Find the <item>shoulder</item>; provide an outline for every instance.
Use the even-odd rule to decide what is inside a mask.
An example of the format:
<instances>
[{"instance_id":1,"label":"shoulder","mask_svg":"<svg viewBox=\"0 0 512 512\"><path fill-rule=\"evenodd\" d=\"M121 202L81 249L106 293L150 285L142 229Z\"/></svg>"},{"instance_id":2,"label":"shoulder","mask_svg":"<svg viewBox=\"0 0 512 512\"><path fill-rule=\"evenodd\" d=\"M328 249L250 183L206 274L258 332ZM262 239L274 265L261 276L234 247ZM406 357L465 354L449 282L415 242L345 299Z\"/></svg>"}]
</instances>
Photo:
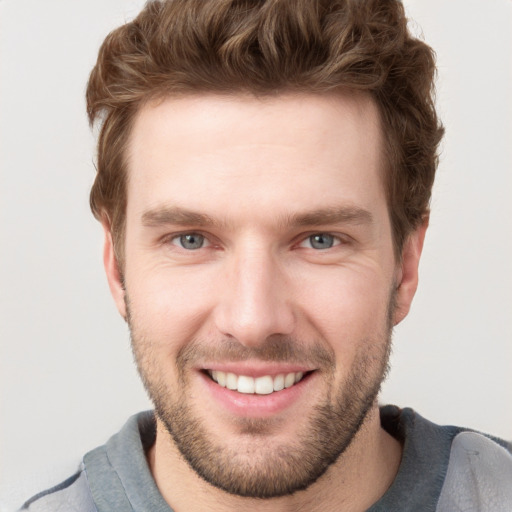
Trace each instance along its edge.
<instances>
[{"instance_id":1,"label":"shoulder","mask_svg":"<svg viewBox=\"0 0 512 512\"><path fill-rule=\"evenodd\" d=\"M386 494L372 511L405 510L425 510L440 512L510 512L512 508L512 445L502 440L458 426L438 425L427 420L412 409L393 406L381 407L381 424L386 431L401 442L403 447L402 461L394 482Z\"/></svg>"},{"instance_id":2,"label":"shoulder","mask_svg":"<svg viewBox=\"0 0 512 512\"><path fill-rule=\"evenodd\" d=\"M147 411L131 416L118 433L114 434L105 444L86 453L77 472L58 485L37 494L26 502L19 511L42 512L98 512L98 510L134 510L129 497L129 489L143 490L145 495L150 494L158 501L154 496L159 494L146 462L145 451L154 441L156 429L153 412Z\"/></svg>"},{"instance_id":3,"label":"shoulder","mask_svg":"<svg viewBox=\"0 0 512 512\"><path fill-rule=\"evenodd\" d=\"M66 510L66 512L97 512L95 505L90 492L86 474L82 466L79 471L59 484L49 489L39 493L25 502L19 511L44 512L52 512L60 510Z\"/></svg>"},{"instance_id":4,"label":"shoulder","mask_svg":"<svg viewBox=\"0 0 512 512\"><path fill-rule=\"evenodd\" d=\"M451 446L449 462L444 483L438 503L437 512L464 510L493 511L493 512L510 511L512 504L512 456L510 444L480 433L469 431L463 431L455 436Z\"/></svg>"}]
</instances>

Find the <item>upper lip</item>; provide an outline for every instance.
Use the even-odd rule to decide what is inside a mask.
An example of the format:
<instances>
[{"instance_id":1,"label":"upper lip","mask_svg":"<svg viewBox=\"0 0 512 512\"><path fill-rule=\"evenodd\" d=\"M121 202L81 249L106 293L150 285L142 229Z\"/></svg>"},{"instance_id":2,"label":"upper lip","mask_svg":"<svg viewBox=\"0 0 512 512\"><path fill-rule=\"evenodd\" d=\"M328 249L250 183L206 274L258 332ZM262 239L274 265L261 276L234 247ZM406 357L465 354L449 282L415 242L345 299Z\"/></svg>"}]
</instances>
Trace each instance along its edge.
<instances>
[{"instance_id":1,"label":"upper lip","mask_svg":"<svg viewBox=\"0 0 512 512\"><path fill-rule=\"evenodd\" d=\"M316 369L304 364L290 363L276 363L243 361L243 362L223 362L201 365L200 370L213 370L240 375L249 376L254 378L264 376L276 376L280 374L285 374L297 372L307 373Z\"/></svg>"}]
</instances>

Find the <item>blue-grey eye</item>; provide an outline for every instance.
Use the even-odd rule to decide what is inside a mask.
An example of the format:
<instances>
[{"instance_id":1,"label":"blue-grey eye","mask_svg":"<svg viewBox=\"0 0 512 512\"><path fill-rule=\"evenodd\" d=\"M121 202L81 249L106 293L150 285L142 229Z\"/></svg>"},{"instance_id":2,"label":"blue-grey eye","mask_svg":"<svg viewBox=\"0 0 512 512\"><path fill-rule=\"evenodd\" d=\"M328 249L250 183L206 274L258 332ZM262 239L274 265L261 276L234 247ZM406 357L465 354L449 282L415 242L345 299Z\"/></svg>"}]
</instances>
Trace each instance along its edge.
<instances>
[{"instance_id":1,"label":"blue-grey eye","mask_svg":"<svg viewBox=\"0 0 512 512\"><path fill-rule=\"evenodd\" d=\"M320 250L324 249L328 249L334 246L335 242L335 236L325 233L320 233L312 235L308 238L312 248Z\"/></svg>"},{"instance_id":2,"label":"blue-grey eye","mask_svg":"<svg viewBox=\"0 0 512 512\"><path fill-rule=\"evenodd\" d=\"M196 233L190 233L188 234L183 234L178 237L179 243L184 249L191 250L195 250L199 249L203 247L205 243L205 238L203 235Z\"/></svg>"}]
</instances>

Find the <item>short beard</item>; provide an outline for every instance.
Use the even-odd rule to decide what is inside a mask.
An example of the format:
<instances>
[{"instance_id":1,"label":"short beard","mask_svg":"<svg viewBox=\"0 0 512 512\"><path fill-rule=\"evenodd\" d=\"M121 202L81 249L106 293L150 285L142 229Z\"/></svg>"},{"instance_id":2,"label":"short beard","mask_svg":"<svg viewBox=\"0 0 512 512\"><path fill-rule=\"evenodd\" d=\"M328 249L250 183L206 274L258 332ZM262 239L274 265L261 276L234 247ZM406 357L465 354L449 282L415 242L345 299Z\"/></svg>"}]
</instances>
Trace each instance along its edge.
<instances>
[{"instance_id":1,"label":"short beard","mask_svg":"<svg viewBox=\"0 0 512 512\"><path fill-rule=\"evenodd\" d=\"M297 350L298 341L280 337L271 337L265 345L256 349L249 349L231 340L219 342L216 350L208 349L199 342L192 341L181 350L176 361L179 380L179 392L174 392L155 369L160 367L151 350L151 342L138 335L131 324L132 346L136 362L145 387L155 407L156 413L184 458L193 470L208 483L233 495L264 499L289 495L309 487L344 453L353 440L376 401L382 383L387 375L391 344L391 319L394 304L392 295L389 306L387 326L378 338L360 341L354 364L340 389L330 388L324 400L314 406L307 425L293 442L281 445L272 442L271 434L280 427L274 419L239 419L236 424L239 433L246 441L242 449L230 448L228 444L217 441L194 411L188 391L187 371L191 366L191 359L199 359L202 354L208 353L208 360L215 360L216 353L227 360L241 360L253 357L268 361L314 361L333 382L335 365L334 354L318 343L313 350Z\"/></svg>"}]
</instances>

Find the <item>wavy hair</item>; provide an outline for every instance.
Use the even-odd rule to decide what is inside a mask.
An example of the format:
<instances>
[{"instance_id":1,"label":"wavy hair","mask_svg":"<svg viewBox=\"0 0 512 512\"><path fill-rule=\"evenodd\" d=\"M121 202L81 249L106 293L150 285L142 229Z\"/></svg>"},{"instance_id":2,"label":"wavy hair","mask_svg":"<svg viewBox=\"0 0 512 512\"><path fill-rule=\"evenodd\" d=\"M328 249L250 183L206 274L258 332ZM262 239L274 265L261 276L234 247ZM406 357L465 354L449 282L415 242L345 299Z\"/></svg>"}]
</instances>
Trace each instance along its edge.
<instances>
[{"instance_id":1,"label":"wavy hair","mask_svg":"<svg viewBox=\"0 0 512 512\"><path fill-rule=\"evenodd\" d=\"M438 160L437 148L444 130L437 116L434 103L435 56L430 47L409 33L402 3L394 0L165 0L148 2L136 18L110 33L101 46L96 64L91 73L86 92L87 110L91 126L98 120L100 127L97 150L97 172L90 196L91 208L96 218L110 222L118 260L122 266L126 203L126 149L135 115L148 100L158 97L209 92L224 94L249 93L259 96L290 92L323 93L347 90L365 91L373 97L379 109L385 144L385 182L396 256L400 256L403 243L409 233L419 226L428 213L432 187Z\"/></svg>"}]
</instances>

